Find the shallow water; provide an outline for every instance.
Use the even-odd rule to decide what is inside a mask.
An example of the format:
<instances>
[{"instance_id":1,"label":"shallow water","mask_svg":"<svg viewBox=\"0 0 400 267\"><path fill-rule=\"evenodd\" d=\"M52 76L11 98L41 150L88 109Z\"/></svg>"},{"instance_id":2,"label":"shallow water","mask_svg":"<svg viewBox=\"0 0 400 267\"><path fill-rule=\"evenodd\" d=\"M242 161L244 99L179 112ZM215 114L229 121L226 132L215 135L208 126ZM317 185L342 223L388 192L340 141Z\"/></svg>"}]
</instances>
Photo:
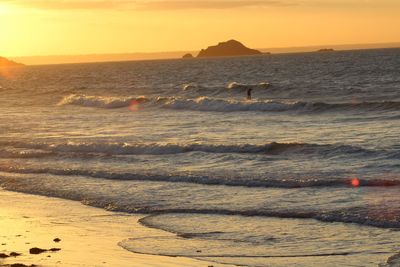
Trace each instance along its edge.
<instances>
[{"instance_id":1,"label":"shallow water","mask_svg":"<svg viewBox=\"0 0 400 267\"><path fill-rule=\"evenodd\" d=\"M199 247L216 261L256 266L315 265L322 263L340 266L376 266L397 252L397 230L400 226L400 144L400 49L298 54L218 59L152 61L29 67L0 76L0 183L6 189L78 200L91 205L119 211L144 212L153 215L142 221L146 225L177 233L177 240L124 240L121 245L130 250L152 254L198 256L193 247ZM245 100L247 88L253 88L253 100Z\"/></svg>"}]
</instances>

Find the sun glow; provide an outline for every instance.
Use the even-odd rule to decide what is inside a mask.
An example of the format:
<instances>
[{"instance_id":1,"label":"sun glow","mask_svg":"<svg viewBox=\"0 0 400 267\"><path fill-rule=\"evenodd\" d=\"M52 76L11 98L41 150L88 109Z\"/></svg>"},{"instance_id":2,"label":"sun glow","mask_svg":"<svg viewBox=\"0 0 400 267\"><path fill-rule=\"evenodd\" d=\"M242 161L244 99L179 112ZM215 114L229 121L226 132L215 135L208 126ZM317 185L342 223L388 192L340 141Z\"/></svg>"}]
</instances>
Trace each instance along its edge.
<instances>
[{"instance_id":1,"label":"sun glow","mask_svg":"<svg viewBox=\"0 0 400 267\"><path fill-rule=\"evenodd\" d=\"M117 53L173 51L196 51L224 40L235 39L252 48L258 49L265 48L320 45L389 43L400 41L398 34L400 3L396 0L367 1L347 0L303 0L302 4L288 5L286 0L270 1L219 0L211 1L135 0L123 0L119 1L105 0L22 0L0 1L0 31L3 38L0 44L0 56L9 57L59 55L85 55Z\"/></svg>"},{"instance_id":2,"label":"sun glow","mask_svg":"<svg viewBox=\"0 0 400 267\"><path fill-rule=\"evenodd\" d=\"M0 3L0 15L7 15L12 13L15 8L9 5Z\"/></svg>"}]
</instances>

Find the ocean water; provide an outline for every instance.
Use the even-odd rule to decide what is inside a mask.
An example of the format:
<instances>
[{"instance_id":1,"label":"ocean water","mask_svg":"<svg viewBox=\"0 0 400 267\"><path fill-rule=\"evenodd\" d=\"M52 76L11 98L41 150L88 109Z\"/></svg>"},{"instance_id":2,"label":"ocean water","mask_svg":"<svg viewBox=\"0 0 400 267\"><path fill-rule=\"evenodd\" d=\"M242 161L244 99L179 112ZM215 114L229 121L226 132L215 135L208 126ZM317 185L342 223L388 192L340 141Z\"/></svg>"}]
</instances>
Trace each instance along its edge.
<instances>
[{"instance_id":1,"label":"ocean water","mask_svg":"<svg viewBox=\"0 0 400 267\"><path fill-rule=\"evenodd\" d=\"M248 266L397 266L400 246L400 49L274 55L216 59L177 60L38 66L0 71L0 185L8 190L72 199L94 206L117 211L145 214L141 224L176 234L149 238L127 237L118 244L128 250L140 253L188 257ZM246 90L252 88L252 100L246 100Z\"/></svg>"}]
</instances>

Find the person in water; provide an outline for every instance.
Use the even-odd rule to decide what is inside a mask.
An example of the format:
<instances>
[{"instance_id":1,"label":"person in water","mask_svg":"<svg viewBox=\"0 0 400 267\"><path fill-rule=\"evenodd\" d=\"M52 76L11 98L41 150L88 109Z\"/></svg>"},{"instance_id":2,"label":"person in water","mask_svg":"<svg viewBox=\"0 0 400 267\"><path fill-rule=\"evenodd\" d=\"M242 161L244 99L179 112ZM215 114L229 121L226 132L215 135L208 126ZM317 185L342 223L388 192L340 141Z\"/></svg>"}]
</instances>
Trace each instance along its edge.
<instances>
[{"instance_id":1,"label":"person in water","mask_svg":"<svg viewBox=\"0 0 400 267\"><path fill-rule=\"evenodd\" d=\"M247 99L250 100L251 100L252 96L251 97L252 88L249 88L247 91Z\"/></svg>"}]
</instances>

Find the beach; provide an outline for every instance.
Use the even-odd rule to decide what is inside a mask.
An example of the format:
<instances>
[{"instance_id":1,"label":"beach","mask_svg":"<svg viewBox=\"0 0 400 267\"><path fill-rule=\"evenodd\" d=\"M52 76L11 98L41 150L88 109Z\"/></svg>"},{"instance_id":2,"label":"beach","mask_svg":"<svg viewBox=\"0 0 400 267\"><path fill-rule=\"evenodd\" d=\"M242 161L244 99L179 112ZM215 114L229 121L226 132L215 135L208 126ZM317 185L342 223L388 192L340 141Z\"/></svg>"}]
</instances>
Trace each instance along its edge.
<instances>
[{"instance_id":1,"label":"beach","mask_svg":"<svg viewBox=\"0 0 400 267\"><path fill-rule=\"evenodd\" d=\"M46 197L30 195L0 190L0 253L8 254L15 252L22 255L0 259L0 266L9 266L16 263L46 267L55 266L131 266L162 266L166 267L179 266L198 267L211 266L229 266L179 257L167 257L146 255L129 252L118 246L119 242L127 238L162 235L168 235L168 233L144 227L137 223L138 219L144 216L111 212L87 206L77 202ZM29 250L34 247L45 249L60 248L61 250L53 252L44 252L40 254L30 254ZM52 240L61 239L57 242Z\"/></svg>"},{"instance_id":2,"label":"beach","mask_svg":"<svg viewBox=\"0 0 400 267\"><path fill-rule=\"evenodd\" d=\"M342 267L400 267L400 34L400 0L40 0L0 0L0 93L0 267Z\"/></svg>"},{"instance_id":3,"label":"beach","mask_svg":"<svg viewBox=\"0 0 400 267\"><path fill-rule=\"evenodd\" d=\"M0 79L0 187L4 189L1 206L5 226L0 228L7 239L1 253L18 252L21 256L4 259L4 264L19 262L26 264L73 266L79 264L86 266L204 266L222 264L256 267L363 266L383 266L399 252L400 228L400 137L399 49L362 50L234 57L54 65L25 67L19 72ZM34 247L59 250L30 255L28 250ZM251 99L246 98L251 88Z\"/></svg>"}]
</instances>

